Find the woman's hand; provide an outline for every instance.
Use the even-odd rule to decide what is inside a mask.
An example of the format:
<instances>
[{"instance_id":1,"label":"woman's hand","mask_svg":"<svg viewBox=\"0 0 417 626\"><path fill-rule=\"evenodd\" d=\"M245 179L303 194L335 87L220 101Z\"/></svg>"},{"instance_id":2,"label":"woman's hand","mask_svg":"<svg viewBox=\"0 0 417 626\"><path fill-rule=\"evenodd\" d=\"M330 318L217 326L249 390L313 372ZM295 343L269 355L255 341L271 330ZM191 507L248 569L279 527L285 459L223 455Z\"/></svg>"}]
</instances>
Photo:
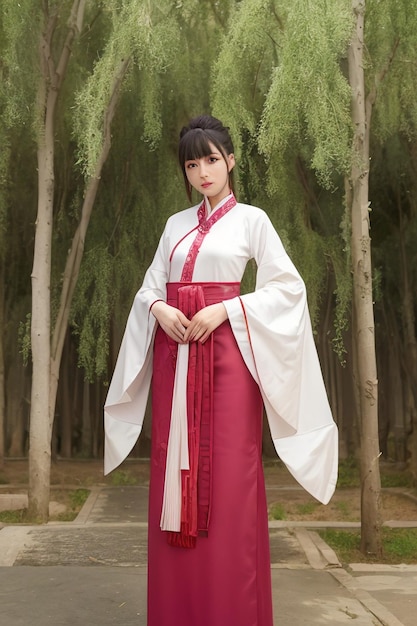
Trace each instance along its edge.
<instances>
[{"instance_id":1,"label":"woman's hand","mask_svg":"<svg viewBox=\"0 0 417 626\"><path fill-rule=\"evenodd\" d=\"M169 305L162 301L156 301L152 306L151 311L161 327L168 336L177 342L182 344L188 341L184 339L184 335L188 326L190 325L190 320L178 309Z\"/></svg>"},{"instance_id":2,"label":"woman's hand","mask_svg":"<svg viewBox=\"0 0 417 626\"><path fill-rule=\"evenodd\" d=\"M193 341L199 341L203 343L207 340L211 333L227 319L227 312L225 307L222 302L207 306L196 313L189 323L183 336L184 342Z\"/></svg>"}]
</instances>

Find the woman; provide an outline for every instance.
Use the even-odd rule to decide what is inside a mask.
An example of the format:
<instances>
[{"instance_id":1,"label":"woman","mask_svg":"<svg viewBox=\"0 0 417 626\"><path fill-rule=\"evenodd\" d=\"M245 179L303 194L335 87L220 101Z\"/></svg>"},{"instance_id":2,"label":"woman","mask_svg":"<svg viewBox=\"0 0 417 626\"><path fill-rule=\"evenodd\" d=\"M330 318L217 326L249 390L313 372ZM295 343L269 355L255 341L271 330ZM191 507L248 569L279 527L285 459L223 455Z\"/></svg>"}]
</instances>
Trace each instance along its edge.
<instances>
[{"instance_id":1,"label":"woman","mask_svg":"<svg viewBox=\"0 0 417 626\"><path fill-rule=\"evenodd\" d=\"M233 147L227 128L210 115L193 119L180 133L179 156L189 199L193 188L203 195L203 202L169 218L154 258L133 304L105 407L106 448L105 471L110 472L129 454L140 432L149 388L152 378L152 441L149 516L148 589L148 626L269 626L273 625L267 511L261 454L263 405L266 411L276 451L298 481L319 500L327 504L335 488L337 468L337 430L330 411L311 330L304 285L266 214L258 208L238 203L232 193ZM240 296L239 285L249 258L257 263L256 291Z\"/></svg>"}]
</instances>

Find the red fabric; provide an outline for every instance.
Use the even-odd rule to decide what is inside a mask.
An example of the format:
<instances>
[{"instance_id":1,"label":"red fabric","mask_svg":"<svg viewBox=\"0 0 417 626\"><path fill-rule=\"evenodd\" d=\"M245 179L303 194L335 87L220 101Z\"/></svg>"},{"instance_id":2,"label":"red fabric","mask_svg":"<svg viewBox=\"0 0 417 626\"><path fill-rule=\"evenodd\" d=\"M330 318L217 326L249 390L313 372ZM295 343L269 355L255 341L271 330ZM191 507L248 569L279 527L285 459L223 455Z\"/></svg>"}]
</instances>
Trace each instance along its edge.
<instances>
[{"instance_id":1,"label":"red fabric","mask_svg":"<svg viewBox=\"0 0 417 626\"><path fill-rule=\"evenodd\" d=\"M198 231L194 240L191 246L184 265L181 277L181 282L190 282L192 279L197 256L204 239L214 224L237 204L235 197L232 195L224 204L207 218L206 217L205 200L200 206L198 210L198 218L199 220ZM178 242L171 254L170 259L171 259L174 251L180 242Z\"/></svg>"},{"instance_id":2,"label":"red fabric","mask_svg":"<svg viewBox=\"0 0 417 626\"><path fill-rule=\"evenodd\" d=\"M183 550L169 545L159 525L161 512L172 393L175 369L175 348L161 329L157 330L154 346L152 401L152 440L149 512L148 589L148 626L269 626L273 626L267 510L261 455L262 443L262 402L259 389L246 367L229 325L226 320L213 334L213 384L212 481L209 530L207 537L198 537L195 550Z\"/></svg>"},{"instance_id":3,"label":"red fabric","mask_svg":"<svg viewBox=\"0 0 417 626\"><path fill-rule=\"evenodd\" d=\"M174 546L186 548L195 548L197 534L207 535L210 515L212 449L212 402L213 386L212 382L213 368L212 358L213 352L213 334L206 343L192 342L189 346L189 358L187 382L187 405L188 427L189 461L190 469L182 472L182 495L181 532L168 532L168 541ZM167 288L167 302L173 306L178 307L190 320L198 310L223 298L230 298L240 293L240 283L226 285L220 284L200 284L168 283ZM172 349L175 353L178 345L172 340Z\"/></svg>"},{"instance_id":4,"label":"red fabric","mask_svg":"<svg viewBox=\"0 0 417 626\"><path fill-rule=\"evenodd\" d=\"M188 548L195 547L197 534L199 529L198 518L202 526L201 530L207 532L208 524L208 507L210 496L209 489L205 496L205 503L206 515L202 512L198 513L197 487L199 474L203 471L207 474L205 484L210 483L211 449L211 375L210 350L211 340L203 344L196 342L190 343L187 382L187 408L188 426L189 470L183 470L181 478L182 484L181 532L168 532L168 539L171 544L180 547ZM203 287L196 285L186 285L174 289L167 286L167 301L180 309L190 320L194 314L205 306ZM200 447L202 443L205 463L201 462Z\"/></svg>"}]
</instances>

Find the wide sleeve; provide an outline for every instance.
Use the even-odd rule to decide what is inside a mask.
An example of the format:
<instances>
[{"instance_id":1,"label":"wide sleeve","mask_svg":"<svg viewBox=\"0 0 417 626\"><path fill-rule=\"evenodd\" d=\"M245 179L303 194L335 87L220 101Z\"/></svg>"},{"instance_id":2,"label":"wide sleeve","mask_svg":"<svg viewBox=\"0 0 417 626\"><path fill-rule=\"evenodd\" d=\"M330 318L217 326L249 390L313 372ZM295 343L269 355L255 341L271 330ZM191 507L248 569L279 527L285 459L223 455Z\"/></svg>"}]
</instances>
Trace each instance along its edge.
<instances>
[{"instance_id":1,"label":"wide sleeve","mask_svg":"<svg viewBox=\"0 0 417 626\"><path fill-rule=\"evenodd\" d=\"M266 214L262 214L251 227L250 242L252 253L258 267L255 291L224 302L233 331L245 362L260 387L264 402L273 441L278 455L299 483L321 502L327 503L333 494L337 478L338 450L338 435L328 401L312 331L304 282L284 249L280 239Z\"/></svg>"},{"instance_id":2,"label":"wide sleeve","mask_svg":"<svg viewBox=\"0 0 417 626\"><path fill-rule=\"evenodd\" d=\"M156 321L150 310L152 303L159 299L165 300L168 271L167 246L165 234L163 234L152 262L145 275L142 286L136 295L129 315L117 360L105 403L104 412L105 445L104 456L104 473L108 473L117 467L128 455L137 441L142 428L152 375L152 347Z\"/></svg>"}]
</instances>

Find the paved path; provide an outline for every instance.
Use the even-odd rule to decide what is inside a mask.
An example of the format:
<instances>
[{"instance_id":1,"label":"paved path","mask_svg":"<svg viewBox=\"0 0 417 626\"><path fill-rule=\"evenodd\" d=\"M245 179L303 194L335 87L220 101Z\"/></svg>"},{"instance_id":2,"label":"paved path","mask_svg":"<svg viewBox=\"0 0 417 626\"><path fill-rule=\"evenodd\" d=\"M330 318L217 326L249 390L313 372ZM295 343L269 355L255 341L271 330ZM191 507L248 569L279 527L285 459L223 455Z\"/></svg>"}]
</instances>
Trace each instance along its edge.
<instances>
[{"instance_id":1,"label":"paved path","mask_svg":"<svg viewBox=\"0 0 417 626\"><path fill-rule=\"evenodd\" d=\"M0 623L9 626L64 626L78 624L93 626L146 626L146 543L147 487L95 487L75 522L68 523L51 523L45 526L5 526L0 531ZM287 522L272 522L270 526L271 552L275 626L351 625L356 626L415 626L417 611L417 566L354 566L342 568L331 550L309 526Z\"/></svg>"}]
</instances>

